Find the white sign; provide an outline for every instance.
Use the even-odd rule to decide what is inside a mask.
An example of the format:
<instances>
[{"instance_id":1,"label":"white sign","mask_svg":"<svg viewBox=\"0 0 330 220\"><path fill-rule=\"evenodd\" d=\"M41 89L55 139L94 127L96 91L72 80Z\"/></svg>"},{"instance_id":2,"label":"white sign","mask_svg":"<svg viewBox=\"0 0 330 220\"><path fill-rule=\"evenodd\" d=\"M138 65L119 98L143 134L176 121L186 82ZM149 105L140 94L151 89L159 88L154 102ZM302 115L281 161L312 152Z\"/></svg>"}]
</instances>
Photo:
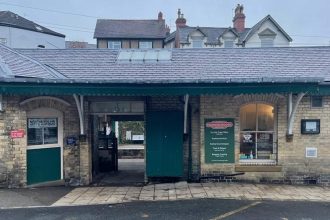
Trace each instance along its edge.
<instances>
[{"instance_id":1,"label":"white sign","mask_svg":"<svg viewBox=\"0 0 330 220\"><path fill-rule=\"evenodd\" d=\"M57 127L57 120L54 118L48 118L46 119L28 119L28 128L52 128Z\"/></svg>"},{"instance_id":2,"label":"white sign","mask_svg":"<svg viewBox=\"0 0 330 220\"><path fill-rule=\"evenodd\" d=\"M317 123L315 122L306 122L306 131L313 131L311 132L317 131Z\"/></svg>"},{"instance_id":3,"label":"white sign","mask_svg":"<svg viewBox=\"0 0 330 220\"><path fill-rule=\"evenodd\" d=\"M132 140L144 140L144 135L132 135Z\"/></svg>"}]
</instances>

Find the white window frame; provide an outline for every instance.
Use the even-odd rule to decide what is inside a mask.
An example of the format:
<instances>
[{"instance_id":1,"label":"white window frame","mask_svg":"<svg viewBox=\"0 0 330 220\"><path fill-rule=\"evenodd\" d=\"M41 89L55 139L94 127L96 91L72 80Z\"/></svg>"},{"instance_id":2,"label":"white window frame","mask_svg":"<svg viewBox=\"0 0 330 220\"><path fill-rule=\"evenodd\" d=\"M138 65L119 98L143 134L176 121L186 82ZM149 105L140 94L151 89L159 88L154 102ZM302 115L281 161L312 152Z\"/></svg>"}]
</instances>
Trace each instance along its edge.
<instances>
[{"instance_id":1,"label":"white window frame","mask_svg":"<svg viewBox=\"0 0 330 220\"><path fill-rule=\"evenodd\" d=\"M7 39L5 38L0 38L0 43L6 45L7 45Z\"/></svg>"},{"instance_id":2,"label":"white window frame","mask_svg":"<svg viewBox=\"0 0 330 220\"><path fill-rule=\"evenodd\" d=\"M42 143L37 145L47 145L58 144L59 140L58 141L59 135L58 118L56 117L41 117L43 118L37 117L29 117L28 119L28 123L27 123L28 125L27 132L28 130L27 134L29 134L29 129L32 129L29 126L29 121L32 119L42 120L45 119L56 120L57 137L55 138L57 139L56 143L45 143L45 128L47 127L42 127L38 128L43 130L41 130L42 136ZM27 141L28 146L32 146L36 144L29 144ZM37 127L36 129L38 129Z\"/></svg>"},{"instance_id":3,"label":"white window frame","mask_svg":"<svg viewBox=\"0 0 330 220\"><path fill-rule=\"evenodd\" d=\"M272 37L260 37L261 45L261 47L274 47L274 38Z\"/></svg>"},{"instance_id":4,"label":"white window frame","mask_svg":"<svg viewBox=\"0 0 330 220\"><path fill-rule=\"evenodd\" d=\"M152 49L153 47L153 42L151 41L139 41L139 48L142 49Z\"/></svg>"},{"instance_id":5,"label":"white window frame","mask_svg":"<svg viewBox=\"0 0 330 220\"><path fill-rule=\"evenodd\" d=\"M197 39L199 40L192 40L192 48L203 48L203 40L201 39L202 40Z\"/></svg>"},{"instance_id":6,"label":"white window frame","mask_svg":"<svg viewBox=\"0 0 330 220\"><path fill-rule=\"evenodd\" d=\"M277 121L276 113L275 109L276 109L274 105L267 103L259 102L255 102L253 103L248 103L245 105L241 106L241 108L247 105L253 104L256 105L256 130L254 131L242 131L241 127L240 129L240 136L245 133L252 133L256 134L255 137L255 144L256 142L255 151L257 156L258 147L257 136L257 135L261 133L264 133L273 134L273 152L274 158L270 159L240 159L239 157L239 163L244 165L244 164L267 165L276 165L278 148L276 144L277 136L276 129L277 131L277 125L276 121ZM258 104L262 104L272 106L274 110L273 114L274 118L274 126L272 131L258 131ZM241 154L241 143L239 143L239 154ZM240 121L241 123L241 118Z\"/></svg>"},{"instance_id":7,"label":"white window frame","mask_svg":"<svg viewBox=\"0 0 330 220\"><path fill-rule=\"evenodd\" d=\"M224 48L233 48L234 46L234 40L229 39L231 40L227 39L225 40L224 41Z\"/></svg>"},{"instance_id":8,"label":"white window frame","mask_svg":"<svg viewBox=\"0 0 330 220\"><path fill-rule=\"evenodd\" d=\"M108 48L111 49L121 49L122 47L122 42L121 41L109 40L108 43Z\"/></svg>"}]
</instances>

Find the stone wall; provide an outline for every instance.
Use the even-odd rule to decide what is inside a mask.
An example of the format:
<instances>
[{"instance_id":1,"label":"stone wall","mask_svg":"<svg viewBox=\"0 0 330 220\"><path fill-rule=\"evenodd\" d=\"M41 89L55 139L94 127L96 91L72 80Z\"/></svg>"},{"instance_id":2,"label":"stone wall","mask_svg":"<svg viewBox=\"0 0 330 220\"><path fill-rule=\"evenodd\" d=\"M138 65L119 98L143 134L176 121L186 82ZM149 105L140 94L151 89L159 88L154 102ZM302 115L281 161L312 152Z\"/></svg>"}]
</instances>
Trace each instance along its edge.
<instances>
[{"instance_id":1,"label":"stone wall","mask_svg":"<svg viewBox=\"0 0 330 220\"><path fill-rule=\"evenodd\" d=\"M11 187L19 187L26 186L27 181L26 176L27 172L26 161L27 139L26 135L27 123L27 112L39 108L51 108L59 110L63 113L63 144L63 166L64 180L69 183L76 179L79 179L79 141L76 146L71 146L66 144L66 138L69 136L75 136L78 141L79 129L79 119L74 99L68 96L59 98L69 103L69 106L56 100L48 99L37 99L26 103L20 104L23 101L33 97L5 96L3 99L3 107L4 111L0 113L0 185ZM24 128L25 134L24 138L10 139L10 131Z\"/></svg>"},{"instance_id":2,"label":"stone wall","mask_svg":"<svg viewBox=\"0 0 330 220\"><path fill-rule=\"evenodd\" d=\"M287 106L286 97L278 95L243 95L239 96L201 96L200 112L200 122L201 176L222 176L222 178L216 178L224 181L239 180L245 181L260 182L286 183L301 184L316 183L324 185L329 185L330 169L330 149L329 145L330 121L330 97L324 97L324 106L321 108L310 108L310 96L304 97L298 108L294 123L294 136L292 142L286 142L287 120ZM257 165L249 167L249 171L245 171L243 175L231 176L226 175L238 174L240 145L239 140L239 117L240 105L256 102L271 104L275 107L275 120L277 116L277 121L278 161L276 169L261 167ZM218 163L210 164L205 163L204 140L204 118L235 118L235 163L229 164L222 164ZM301 119L321 119L321 133L317 135L307 135L301 134L300 129ZM305 153L306 147L316 147L318 151L318 158L306 158Z\"/></svg>"},{"instance_id":3,"label":"stone wall","mask_svg":"<svg viewBox=\"0 0 330 220\"><path fill-rule=\"evenodd\" d=\"M4 111L0 113L0 169L1 173L0 178L0 183L2 186L17 187L23 187L26 183L26 138L10 139L10 131L20 129L26 129L26 114L24 111L20 111L19 104L19 97L15 96L8 96L3 98L3 107Z\"/></svg>"}]
</instances>

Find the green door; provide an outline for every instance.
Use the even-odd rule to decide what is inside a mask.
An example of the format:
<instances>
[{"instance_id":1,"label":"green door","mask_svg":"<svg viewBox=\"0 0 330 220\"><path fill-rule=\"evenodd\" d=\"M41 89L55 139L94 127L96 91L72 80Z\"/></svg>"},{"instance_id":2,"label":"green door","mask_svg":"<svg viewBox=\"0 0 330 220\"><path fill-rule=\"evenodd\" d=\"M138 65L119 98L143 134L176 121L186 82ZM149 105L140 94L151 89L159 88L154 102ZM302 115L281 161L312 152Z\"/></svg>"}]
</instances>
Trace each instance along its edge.
<instances>
[{"instance_id":1,"label":"green door","mask_svg":"<svg viewBox=\"0 0 330 220\"><path fill-rule=\"evenodd\" d=\"M164 111L162 112L150 112L147 114L146 127L146 159L147 177L181 177L183 174L183 112L175 111Z\"/></svg>"},{"instance_id":2,"label":"green door","mask_svg":"<svg viewBox=\"0 0 330 220\"><path fill-rule=\"evenodd\" d=\"M33 184L51 181L60 180L61 178L61 147L51 147L53 148L30 149L27 150L27 185Z\"/></svg>"}]
</instances>

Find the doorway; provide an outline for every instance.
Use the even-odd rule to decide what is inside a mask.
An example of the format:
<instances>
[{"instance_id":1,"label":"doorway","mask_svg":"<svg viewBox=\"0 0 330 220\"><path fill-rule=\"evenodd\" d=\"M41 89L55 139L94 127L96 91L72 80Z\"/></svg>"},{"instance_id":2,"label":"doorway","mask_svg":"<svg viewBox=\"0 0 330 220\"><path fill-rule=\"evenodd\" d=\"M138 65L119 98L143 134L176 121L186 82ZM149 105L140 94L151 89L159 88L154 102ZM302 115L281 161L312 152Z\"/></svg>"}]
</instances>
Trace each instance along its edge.
<instances>
[{"instance_id":1,"label":"doorway","mask_svg":"<svg viewBox=\"0 0 330 220\"><path fill-rule=\"evenodd\" d=\"M130 115L105 113L107 114L101 114L91 115L92 147L92 162L93 182L97 185L138 185L144 183L145 171L145 144L144 119L144 115Z\"/></svg>"},{"instance_id":2,"label":"doorway","mask_svg":"<svg viewBox=\"0 0 330 220\"><path fill-rule=\"evenodd\" d=\"M27 113L27 185L38 184L54 181L63 180L63 113L57 110L48 108L38 108Z\"/></svg>"}]
</instances>

